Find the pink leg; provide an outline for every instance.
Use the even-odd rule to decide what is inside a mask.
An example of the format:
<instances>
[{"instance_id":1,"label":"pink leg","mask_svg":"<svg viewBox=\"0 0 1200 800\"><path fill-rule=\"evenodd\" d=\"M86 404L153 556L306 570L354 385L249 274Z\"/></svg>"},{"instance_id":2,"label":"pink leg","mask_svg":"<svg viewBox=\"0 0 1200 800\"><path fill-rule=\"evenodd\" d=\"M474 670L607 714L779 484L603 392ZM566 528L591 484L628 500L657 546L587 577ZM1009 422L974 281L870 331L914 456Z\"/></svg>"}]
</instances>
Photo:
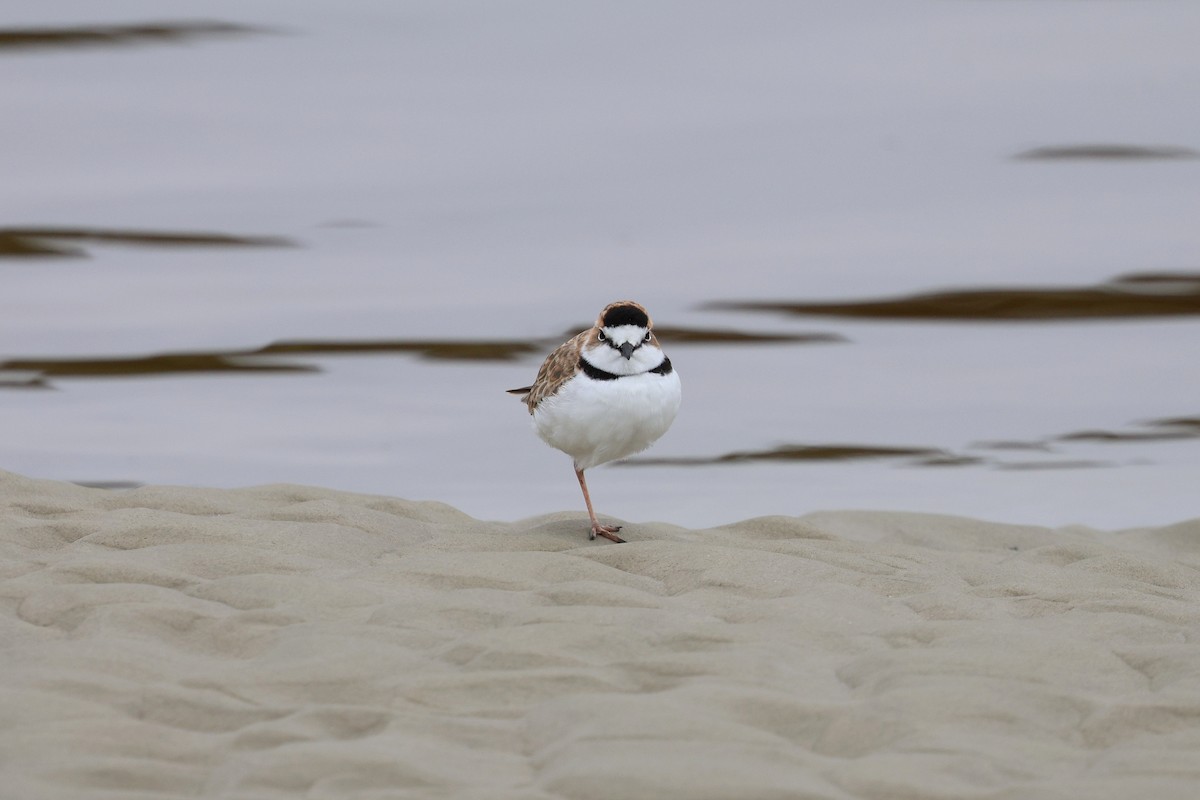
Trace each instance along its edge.
<instances>
[{"instance_id":1,"label":"pink leg","mask_svg":"<svg viewBox=\"0 0 1200 800\"><path fill-rule=\"evenodd\" d=\"M617 543L625 543L625 540L616 535L621 528L617 526L606 526L601 524L594 513L583 471L576 468L575 472L583 494L591 523L591 529L589 533L589 539L594 539L598 535Z\"/></svg>"}]
</instances>

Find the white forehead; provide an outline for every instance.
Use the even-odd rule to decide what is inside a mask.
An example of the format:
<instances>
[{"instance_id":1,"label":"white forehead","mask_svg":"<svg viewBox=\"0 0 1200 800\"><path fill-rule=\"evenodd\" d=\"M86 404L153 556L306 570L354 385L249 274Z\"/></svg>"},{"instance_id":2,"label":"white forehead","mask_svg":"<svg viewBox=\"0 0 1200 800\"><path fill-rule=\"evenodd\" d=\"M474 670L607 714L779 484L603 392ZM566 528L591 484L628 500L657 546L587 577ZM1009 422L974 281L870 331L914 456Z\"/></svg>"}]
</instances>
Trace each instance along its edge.
<instances>
[{"instance_id":1,"label":"white forehead","mask_svg":"<svg viewBox=\"0 0 1200 800\"><path fill-rule=\"evenodd\" d=\"M621 343L625 342L640 341L645 335L648 330L644 327L631 324L626 324L617 326L605 326L603 330L606 336L615 342Z\"/></svg>"}]
</instances>

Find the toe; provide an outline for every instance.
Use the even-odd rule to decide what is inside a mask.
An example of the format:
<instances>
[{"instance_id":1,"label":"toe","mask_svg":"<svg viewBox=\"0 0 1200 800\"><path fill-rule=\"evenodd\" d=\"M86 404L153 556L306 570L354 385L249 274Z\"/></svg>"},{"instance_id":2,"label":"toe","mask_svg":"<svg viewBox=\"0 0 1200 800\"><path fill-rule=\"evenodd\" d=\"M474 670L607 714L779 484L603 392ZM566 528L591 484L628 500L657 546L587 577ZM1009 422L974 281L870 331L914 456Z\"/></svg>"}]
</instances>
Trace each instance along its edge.
<instances>
[{"instance_id":1,"label":"toe","mask_svg":"<svg viewBox=\"0 0 1200 800\"><path fill-rule=\"evenodd\" d=\"M626 540L625 540L616 534L616 529L608 527L603 527L595 532L599 535L615 543L626 543Z\"/></svg>"}]
</instances>

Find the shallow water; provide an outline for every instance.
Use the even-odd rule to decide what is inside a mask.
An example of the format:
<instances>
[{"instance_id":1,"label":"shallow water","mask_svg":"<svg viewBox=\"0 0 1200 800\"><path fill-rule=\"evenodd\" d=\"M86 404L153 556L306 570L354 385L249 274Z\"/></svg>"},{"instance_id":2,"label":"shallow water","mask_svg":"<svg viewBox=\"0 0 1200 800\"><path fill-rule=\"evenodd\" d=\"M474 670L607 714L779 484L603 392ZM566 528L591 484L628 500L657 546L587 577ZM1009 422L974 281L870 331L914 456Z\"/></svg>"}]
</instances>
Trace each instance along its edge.
<instances>
[{"instance_id":1,"label":"shallow water","mask_svg":"<svg viewBox=\"0 0 1200 800\"><path fill-rule=\"evenodd\" d=\"M1200 463L1198 182L1200 7L1182 3L910 3L596 4L380 3L205 4L205 20L165 19L159 3L8 2L0 12L0 169L0 402L5 410L0 469L108 485L166 482L225 486L288 481L446 501L482 518L513 518L582 505L566 459L535 439L523 408L502 390L530 382L542 356L611 300L631 296L648 305L685 386L682 416L655 448L626 465L599 469L589 482L601 514L705 526L751 516L839 507L913 509L1046 524L1143 525L1195 516Z\"/></svg>"}]
</instances>

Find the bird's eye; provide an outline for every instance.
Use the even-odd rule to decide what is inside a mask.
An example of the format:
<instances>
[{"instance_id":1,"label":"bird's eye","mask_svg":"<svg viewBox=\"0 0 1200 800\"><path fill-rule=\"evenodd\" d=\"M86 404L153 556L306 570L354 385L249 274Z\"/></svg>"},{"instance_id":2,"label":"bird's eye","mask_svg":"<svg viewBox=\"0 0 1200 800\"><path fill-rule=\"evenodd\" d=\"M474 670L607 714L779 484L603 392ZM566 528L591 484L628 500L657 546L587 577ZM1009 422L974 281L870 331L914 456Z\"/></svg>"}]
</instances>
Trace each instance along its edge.
<instances>
[{"instance_id":1,"label":"bird's eye","mask_svg":"<svg viewBox=\"0 0 1200 800\"><path fill-rule=\"evenodd\" d=\"M598 331L598 340L602 342L606 340L606 338L605 334L603 330Z\"/></svg>"},{"instance_id":2,"label":"bird's eye","mask_svg":"<svg viewBox=\"0 0 1200 800\"><path fill-rule=\"evenodd\" d=\"M650 342L651 340L651 334L648 330L645 335L644 340L646 342Z\"/></svg>"}]
</instances>

